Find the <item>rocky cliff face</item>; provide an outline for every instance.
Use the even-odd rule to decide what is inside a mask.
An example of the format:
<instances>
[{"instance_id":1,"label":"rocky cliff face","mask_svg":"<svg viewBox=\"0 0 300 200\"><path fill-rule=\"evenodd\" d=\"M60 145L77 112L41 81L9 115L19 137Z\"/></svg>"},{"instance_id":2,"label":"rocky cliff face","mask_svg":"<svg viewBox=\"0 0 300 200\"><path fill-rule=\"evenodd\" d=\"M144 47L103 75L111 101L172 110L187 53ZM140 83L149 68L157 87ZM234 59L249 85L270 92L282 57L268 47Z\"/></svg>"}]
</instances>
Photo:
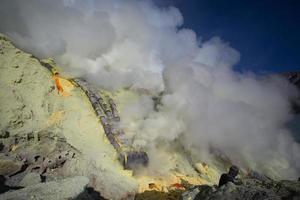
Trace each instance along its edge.
<instances>
[{"instance_id":1,"label":"rocky cliff face","mask_svg":"<svg viewBox=\"0 0 300 200\"><path fill-rule=\"evenodd\" d=\"M86 176L89 180L88 186L100 192L103 197L111 199L119 199L124 197L133 198L138 186L136 181L124 171L117 159L116 152L107 140L88 100L83 92L78 88L72 87L68 81L64 80L70 92L70 96L63 96L57 93L51 73L33 56L18 49L5 36L0 35L0 118L0 172L2 179L2 186L8 190L15 188L22 187L22 181L28 173L36 173L42 178L39 182L48 182L81 175ZM0 199L6 199L9 195L0 197Z\"/></svg>"}]
</instances>

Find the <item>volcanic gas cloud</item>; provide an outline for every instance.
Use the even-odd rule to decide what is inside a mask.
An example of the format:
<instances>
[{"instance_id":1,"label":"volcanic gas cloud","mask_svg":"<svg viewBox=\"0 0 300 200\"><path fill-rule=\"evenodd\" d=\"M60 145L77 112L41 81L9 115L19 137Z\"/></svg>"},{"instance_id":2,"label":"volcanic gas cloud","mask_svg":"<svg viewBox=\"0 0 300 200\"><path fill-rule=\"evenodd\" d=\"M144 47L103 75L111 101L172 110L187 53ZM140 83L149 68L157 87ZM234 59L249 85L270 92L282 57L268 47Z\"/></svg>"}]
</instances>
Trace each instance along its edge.
<instances>
[{"instance_id":1,"label":"volcanic gas cloud","mask_svg":"<svg viewBox=\"0 0 300 200\"><path fill-rule=\"evenodd\" d=\"M232 68L240 60L240 53L217 36L204 41L193 30L182 28L184 21L181 12L175 7L158 7L152 1L118 0L114 1L108 0L54 0L50 1L42 0L2 0L0 11L0 31L10 36L18 46L40 57L54 57L65 70L73 76L81 76L100 87L115 91L124 89L134 91L137 96L123 108L122 114L123 124L136 146L148 149L153 162L150 166L154 167L164 161L165 156L156 149L158 144L170 144L179 140L186 150L192 153L193 159L210 162L215 151L228 157L231 161L241 166L264 172L272 176L293 177L300 172L300 145L296 143L285 125L292 116L290 113L289 100L297 95L296 90L285 81L275 76L262 77L249 73L237 73ZM157 97L159 101L154 110L153 96Z\"/></svg>"}]
</instances>

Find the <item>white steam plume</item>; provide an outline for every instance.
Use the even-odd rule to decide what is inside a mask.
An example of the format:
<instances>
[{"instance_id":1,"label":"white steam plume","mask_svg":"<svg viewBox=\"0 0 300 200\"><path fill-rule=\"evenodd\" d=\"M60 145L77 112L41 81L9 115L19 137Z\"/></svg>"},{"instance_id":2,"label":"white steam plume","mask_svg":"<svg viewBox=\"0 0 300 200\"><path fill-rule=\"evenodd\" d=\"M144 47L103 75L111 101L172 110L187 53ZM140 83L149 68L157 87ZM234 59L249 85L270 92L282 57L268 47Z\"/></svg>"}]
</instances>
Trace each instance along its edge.
<instances>
[{"instance_id":1,"label":"white steam plume","mask_svg":"<svg viewBox=\"0 0 300 200\"><path fill-rule=\"evenodd\" d=\"M209 159L211 147L217 149L242 166L249 167L272 174L290 178L300 173L300 148L284 125L290 118L289 100L297 95L295 90L279 77L263 78L250 74L241 74L233 71L231 67L239 61L240 54L216 36L207 41L201 41L192 30L182 28L183 18L177 7L159 8L152 1L124 0L100 0L96 1L70 0L27 0L2 0L0 4L0 30L8 35L21 47L40 57L53 56L74 74L84 76L103 87L110 89L126 88L147 90L149 94L156 94L165 91L158 111L154 111L150 95L145 94L140 96L138 100L127 106L122 114L123 122L135 139L135 145L150 147L158 140L170 142L181 136L185 148L198 151L199 159Z\"/></svg>"}]
</instances>

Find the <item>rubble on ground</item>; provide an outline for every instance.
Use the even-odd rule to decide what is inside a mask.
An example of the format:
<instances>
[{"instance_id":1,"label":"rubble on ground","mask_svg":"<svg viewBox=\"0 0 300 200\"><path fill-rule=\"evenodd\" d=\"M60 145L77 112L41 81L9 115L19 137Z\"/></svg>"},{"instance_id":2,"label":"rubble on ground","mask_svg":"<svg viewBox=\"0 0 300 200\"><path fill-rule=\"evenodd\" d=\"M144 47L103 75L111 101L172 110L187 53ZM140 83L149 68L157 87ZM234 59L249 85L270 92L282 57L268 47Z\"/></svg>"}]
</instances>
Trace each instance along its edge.
<instances>
[{"instance_id":1,"label":"rubble on ground","mask_svg":"<svg viewBox=\"0 0 300 200\"><path fill-rule=\"evenodd\" d=\"M0 199L6 200L11 199L25 200L29 199L42 200L46 200L69 199L74 199L79 195L84 192L90 180L86 177L80 176L75 177L63 179L63 180L35 184L22 189L17 190L4 193L4 194L0 195Z\"/></svg>"},{"instance_id":2,"label":"rubble on ground","mask_svg":"<svg viewBox=\"0 0 300 200\"><path fill-rule=\"evenodd\" d=\"M229 200L233 199L242 200L250 200L254 199L259 200L270 199L274 200L287 199L300 199L300 181L279 181L279 182L272 180L265 181L257 179L249 178L242 178L240 184L235 184L229 181L227 184L220 187L204 185L196 186L185 192L181 196L182 200Z\"/></svg>"}]
</instances>

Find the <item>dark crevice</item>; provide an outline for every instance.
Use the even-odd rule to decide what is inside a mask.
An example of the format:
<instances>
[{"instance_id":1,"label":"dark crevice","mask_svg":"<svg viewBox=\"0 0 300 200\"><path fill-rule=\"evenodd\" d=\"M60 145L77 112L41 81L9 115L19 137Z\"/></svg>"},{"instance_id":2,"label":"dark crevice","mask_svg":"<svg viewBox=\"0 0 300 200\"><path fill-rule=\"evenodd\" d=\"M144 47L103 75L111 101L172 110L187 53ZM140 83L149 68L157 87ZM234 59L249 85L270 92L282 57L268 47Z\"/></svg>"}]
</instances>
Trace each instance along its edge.
<instances>
[{"instance_id":1,"label":"dark crevice","mask_svg":"<svg viewBox=\"0 0 300 200\"><path fill-rule=\"evenodd\" d=\"M10 190L16 190L21 189L24 187L9 186L5 184L6 180L6 178L2 175L0 175L0 194L4 193Z\"/></svg>"}]
</instances>

